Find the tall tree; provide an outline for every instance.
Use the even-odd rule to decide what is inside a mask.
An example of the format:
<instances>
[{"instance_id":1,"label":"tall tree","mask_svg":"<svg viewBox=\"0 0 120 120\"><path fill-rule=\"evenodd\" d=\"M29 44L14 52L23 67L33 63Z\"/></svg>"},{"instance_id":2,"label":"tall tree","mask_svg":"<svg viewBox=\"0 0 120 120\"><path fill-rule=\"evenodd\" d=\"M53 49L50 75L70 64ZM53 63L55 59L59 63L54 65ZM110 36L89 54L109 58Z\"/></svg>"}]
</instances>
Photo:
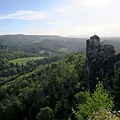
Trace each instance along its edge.
<instances>
[{"instance_id":1,"label":"tall tree","mask_svg":"<svg viewBox=\"0 0 120 120\"><path fill-rule=\"evenodd\" d=\"M41 108L39 113L37 114L36 119L39 120L53 120L54 118L53 114L53 110L49 107L43 107L45 108Z\"/></svg>"}]
</instances>

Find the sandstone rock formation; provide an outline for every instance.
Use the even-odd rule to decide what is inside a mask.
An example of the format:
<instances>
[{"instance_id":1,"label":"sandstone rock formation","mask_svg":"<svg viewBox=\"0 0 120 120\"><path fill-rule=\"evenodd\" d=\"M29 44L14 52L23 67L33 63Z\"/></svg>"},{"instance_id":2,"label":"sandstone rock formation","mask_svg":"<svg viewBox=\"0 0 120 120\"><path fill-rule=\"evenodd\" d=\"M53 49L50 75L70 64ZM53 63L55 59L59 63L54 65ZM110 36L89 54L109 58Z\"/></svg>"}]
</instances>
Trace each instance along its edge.
<instances>
[{"instance_id":1,"label":"sandstone rock formation","mask_svg":"<svg viewBox=\"0 0 120 120\"><path fill-rule=\"evenodd\" d=\"M0 50L5 51L9 50L8 49L8 46L6 45L0 45Z\"/></svg>"},{"instance_id":2,"label":"sandstone rock formation","mask_svg":"<svg viewBox=\"0 0 120 120\"><path fill-rule=\"evenodd\" d=\"M100 42L100 38L96 35L93 36L89 38L91 39L86 40L86 76L87 76L86 78L88 82L89 87L92 88L95 86L98 80L96 79L103 80L103 79L106 75L110 78L109 79L114 75L114 65L116 61L115 51L113 46L111 45L105 44Z\"/></svg>"}]
</instances>

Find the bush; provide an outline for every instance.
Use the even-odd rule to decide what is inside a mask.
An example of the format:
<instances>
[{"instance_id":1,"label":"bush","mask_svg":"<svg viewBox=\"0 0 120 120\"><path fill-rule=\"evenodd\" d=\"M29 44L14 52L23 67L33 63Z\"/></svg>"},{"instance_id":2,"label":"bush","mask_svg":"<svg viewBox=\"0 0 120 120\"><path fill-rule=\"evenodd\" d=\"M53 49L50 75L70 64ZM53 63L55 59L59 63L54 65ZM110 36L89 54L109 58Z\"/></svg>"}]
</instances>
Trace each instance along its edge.
<instances>
[{"instance_id":1,"label":"bush","mask_svg":"<svg viewBox=\"0 0 120 120\"><path fill-rule=\"evenodd\" d=\"M113 107L114 103L113 105L113 99L106 90L104 90L102 83L99 82L96 86L96 89L92 95L91 96L89 91L87 91L85 92L86 96L86 98L87 98L85 103L81 104L78 105L77 110L78 111L73 110L73 112L78 120L84 120L89 118L94 119L96 115L97 112L101 110L99 109L103 109L101 108L108 110L106 111L110 111Z\"/></svg>"}]
</instances>

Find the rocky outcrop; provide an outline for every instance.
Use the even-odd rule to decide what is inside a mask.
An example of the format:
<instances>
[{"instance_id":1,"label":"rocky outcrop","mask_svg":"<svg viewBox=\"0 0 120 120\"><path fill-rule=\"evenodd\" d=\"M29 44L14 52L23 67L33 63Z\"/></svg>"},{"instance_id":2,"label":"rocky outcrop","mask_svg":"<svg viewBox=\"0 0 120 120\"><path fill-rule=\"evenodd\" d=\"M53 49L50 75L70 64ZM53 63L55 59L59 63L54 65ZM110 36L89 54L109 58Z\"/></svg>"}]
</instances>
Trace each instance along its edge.
<instances>
[{"instance_id":1,"label":"rocky outcrop","mask_svg":"<svg viewBox=\"0 0 120 120\"><path fill-rule=\"evenodd\" d=\"M115 54L116 59L115 68L115 70L120 70L120 53L116 55Z\"/></svg>"},{"instance_id":2,"label":"rocky outcrop","mask_svg":"<svg viewBox=\"0 0 120 120\"><path fill-rule=\"evenodd\" d=\"M5 51L9 50L8 49L8 46L6 45L0 45L0 50Z\"/></svg>"},{"instance_id":3,"label":"rocky outcrop","mask_svg":"<svg viewBox=\"0 0 120 120\"><path fill-rule=\"evenodd\" d=\"M88 80L88 84L90 88L94 87L97 82L97 78L98 79L102 80L106 75L110 78L114 75L114 65L116 61L117 57L115 55L115 51L113 46L111 45L105 44L100 42L100 38L96 35L93 36L89 38L91 39L86 40L86 73L87 75L86 79Z\"/></svg>"}]
</instances>

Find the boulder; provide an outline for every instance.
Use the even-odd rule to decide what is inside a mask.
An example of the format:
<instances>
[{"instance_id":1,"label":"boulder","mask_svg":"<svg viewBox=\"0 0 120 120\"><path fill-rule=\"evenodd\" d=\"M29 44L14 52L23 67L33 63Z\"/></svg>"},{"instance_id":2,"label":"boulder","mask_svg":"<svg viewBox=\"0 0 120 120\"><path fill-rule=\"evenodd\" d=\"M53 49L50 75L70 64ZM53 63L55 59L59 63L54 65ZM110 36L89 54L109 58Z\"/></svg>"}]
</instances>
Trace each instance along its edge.
<instances>
[{"instance_id":1,"label":"boulder","mask_svg":"<svg viewBox=\"0 0 120 120\"><path fill-rule=\"evenodd\" d=\"M111 55L115 55L115 51L113 46L111 45L105 45L104 50L104 51L106 55L106 57L109 57Z\"/></svg>"}]
</instances>

